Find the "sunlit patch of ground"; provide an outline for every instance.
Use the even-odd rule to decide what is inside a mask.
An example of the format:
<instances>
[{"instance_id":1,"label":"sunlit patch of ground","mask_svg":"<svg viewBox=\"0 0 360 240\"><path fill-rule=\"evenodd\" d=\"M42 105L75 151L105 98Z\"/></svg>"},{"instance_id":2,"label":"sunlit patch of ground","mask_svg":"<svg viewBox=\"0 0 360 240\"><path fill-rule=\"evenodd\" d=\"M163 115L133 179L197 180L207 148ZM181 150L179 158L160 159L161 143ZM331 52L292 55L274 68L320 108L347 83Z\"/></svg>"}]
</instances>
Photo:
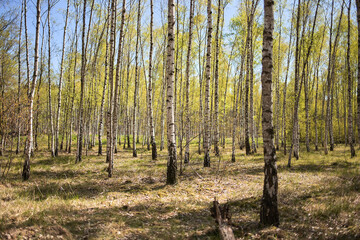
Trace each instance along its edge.
<instances>
[{"instance_id":1,"label":"sunlit patch of ground","mask_svg":"<svg viewBox=\"0 0 360 240\"><path fill-rule=\"evenodd\" d=\"M151 152L139 148L138 158L132 158L132 150L119 148L115 158L114 177L109 179L106 172L105 156L97 156L95 148L87 153L80 164L74 164L75 156L61 152L59 158L53 158L43 149L32 158L31 174L30 181L21 182L22 159L11 153L1 159L2 167L12 155L13 163L7 177L0 185L0 238L5 239L29 238L36 239L204 239L218 239L215 222L210 215L210 206L215 196L221 203L228 202L231 208L233 227L236 237L240 239L360 239L360 157L349 159L349 150L343 146L339 146L326 157L322 152L301 153L300 160L293 159L293 168L287 169L287 156L278 155L279 182L279 205L281 224L279 228L272 227L264 228L259 225L259 207L262 194L263 170L262 148L253 156L245 156L243 151L237 150L236 163L230 163L231 145L222 150L221 159L212 156L211 168L204 169L202 165L203 157L195 153L197 144L193 144L190 165L187 165L176 186L165 186L167 151L159 152L158 161L151 161Z\"/></svg>"}]
</instances>

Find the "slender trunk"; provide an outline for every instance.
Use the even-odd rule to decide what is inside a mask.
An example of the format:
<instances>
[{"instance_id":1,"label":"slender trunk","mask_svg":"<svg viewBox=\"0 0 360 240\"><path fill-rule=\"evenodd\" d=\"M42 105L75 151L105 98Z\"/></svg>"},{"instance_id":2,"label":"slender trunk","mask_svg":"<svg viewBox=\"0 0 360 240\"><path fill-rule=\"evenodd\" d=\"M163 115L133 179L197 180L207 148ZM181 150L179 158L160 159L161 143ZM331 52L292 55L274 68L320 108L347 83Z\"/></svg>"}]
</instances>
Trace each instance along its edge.
<instances>
[{"instance_id":1,"label":"slender trunk","mask_svg":"<svg viewBox=\"0 0 360 240\"><path fill-rule=\"evenodd\" d=\"M227 69L226 79L224 95L223 115L222 124L223 140L223 148L225 148L225 144L226 140L225 135L225 125L226 119L225 121L226 113L226 103L228 87L229 77L231 71L231 67L232 57L235 45L237 38L237 36L236 35L234 42L233 42L229 58ZM236 121L235 119L234 121ZM235 100L235 97L234 98ZM233 130L234 132L234 129Z\"/></svg>"},{"instance_id":2,"label":"slender trunk","mask_svg":"<svg viewBox=\"0 0 360 240\"><path fill-rule=\"evenodd\" d=\"M150 0L151 17L150 24L150 42L149 63L149 73L148 94L148 101L149 107L148 109L149 113L150 133L150 140L152 151L152 159L155 160L157 159L157 153L155 137L155 133L153 116L153 112L152 85L152 64L153 44L153 14L154 16L153 7L153 0Z\"/></svg>"},{"instance_id":3,"label":"slender trunk","mask_svg":"<svg viewBox=\"0 0 360 240\"><path fill-rule=\"evenodd\" d=\"M107 25L106 29L106 46L105 59L104 82L102 96L101 102L99 119L98 136L98 143L99 141L98 150L98 155L102 155L102 141L103 127L104 109L106 93L107 83L108 71L108 67L109 47L109 43L108 38L109 34L110 18L110 4L108 4L108 15L106 25Z\"/></svg>"},{"instance_id":4,"label":"slender trunk","mask_svg":"<svg viewBox=\"0 0 360 240\"><path fill-rule=\"evenodd\" d=\"M341 133L340 129L341 131L340 122L340 112L339 97L340 99L339 94L339 90L340 86L338 83L338 86L336 88L336 113L337 111L336 115L338 124L338 133L337 142L339 143L341 140Z\"/></svg>"},{"instance_id":5,"label":"slender trunk","mask_svg":"<svg viewBox=\"0 0 360 240\"><path fill-rule=\"evenodd\" d=\"M176 184L177 180L177 166L176 139L175 130L174 107L174 49L175 51L174 42L174 27L175 23L174 14L175 7L174 0L168 0L168 34L167 55L166 68L167 90L167 128L168 150L167 175L167 184Z\"/></svg>"},{"instance_id":6,"label":"slender trunk","mask_svg":"<svg viewBox=\"0 0 360 240\"><path fill-rule=\"evenodd\" d=\"M290 148L288 162L288 167L291 167L291 157L293 153L297 160L299 156L298 148L296 147L298 135L298 110L297 97L301 95L301 91L299 91L299 80L301 81L299 78L299 54L300 56L299 49L299 41L300 19L300 14L301 0L299 0L298 3L297 17L296 24L296 40L295 61L295 76L294 91L295 97L294 106L293 127L291 147Z\"/></svg>"},{"instance_id":7,"label":"slender trunk","mask_svg":"<svg viewBox=\"0 0 360 240\"><path fill-rule=\"evenodd\" d=\"M21 109L20 106L21 86L21 44L22 28L23 12L23 8L24 4L22 3L21 9L20 22L19 33L18 52L18 94L17 99L18 109L17 128L17 141L16 154L19 154L20 148L20 144L21 138L20 140L21 130L20 113Z\"/></svg>"},{"instance_id":8,"label":"slender trunk","mask_svg":"<svg viewBox=\"0 0 360 240\"><path fill-rule=\"evenodd\" d=\"M125 103L126 107L125 114L126 134L126 138L124 142L124 150L126 146L126 141L127 143L127 148L131 149L130 140L130 117L129 98L129 88L130 76L130 72L131 58L130 60L131 47L130 45L132 36L132 32L131 30L128 34L128 39L127 58L126 77ZM130 5L129 14L131 13L131 6L133 5Z\"/></svg>"},{"instance_id":9,"label":"slender trunk","mask_svg":"<svg viewBox=\"0 0 360 240\"><path fill-rule=\"evenodd\" d=\"M109 66L109 84L108 105L108 109L106 122L107 124L107 153L106 162L109 163L109 167L107 170L109 174L112 170L112 166L114 153L113 136L114 132L114 128L112 119L114 102L114 67L115 55L116 27L116 23L117 15L116 17L117 4L117 0L111 0L111 16L110 33Z\"/></svg>"},{"instance_id":10,"label":"slender trunk","mask_svg":"<svg viewBox=\"0 0 360 240\"><path fill-rule=\"evenodd\" d=\"M203 41L201 29L203 29L198 26L200 25L195 25L196 29L197 29L198 41L198 61L199 81L199 124L198 149L198 153L200 156L201 152L201 142L202 136L204 140L205 138L204 137L205 135L203 131L204 120L203 115L203 67L201 55L201 49L204 49L204 53L206 48L202 48L202 41ZM198 15L201 11L201 5L198 5L199 9L198 10ZM205 57L204 56L203 59L203 63L205 59ZM203 147L204 145L204 141L203 142Z\"/></svg>"},{"instance_id":11,"label":"slender trunk","mask_svg":"<svg viewBox=\"0 0 360 240\"><path fill-rule=\"evenodd\" d=\"M224 1L223 4L223 5L219 10L221 17L220 21L219 40L219 52L222 52L222 43L223 39L224 21L225 23L224 16L225 8L228 3L229 2ZM222 118L225 118L225 116L222 117L220 114L221 110L219 109L218 112L219 110L218 116L219 114L218 125L219 125L218 129L219 141L219 145L223 146L224 149L225 147L225 133L222 128L224 126L223 123ZM219 92L219 97L218 109L219 107L220 109L221 99L220 101L221 95ZM219 87L219 91L221 90ZM221 1L220 4L221 6Z\"/></svg>"},{"instance_id":12,"label":"slender trunk","mask_svg":"<svg viewBox=\"0 0 360 240\"><path fill-rule=\"evenodd\" d=\"M245 104L244 89L243 85L241 85L240 90L240 95L239 99L240 105L240 115L239 120L240 130L239 145L239 149L241 150L244 148L245 144L245 140L244 121L245 123L244 119L245 111L244 113L245 108ZM244 54L243 56L244 60L244 64L245 64L246 52L246 50L244 50ZM243 70L241 72L243 75ZM245 45L246 47L246 44Z\"/></svg>"},{"instance_id":13,"label":"slender trunk","mask_svg":"<svg viewBox=\"0 0 360 240\"><path fill-rule=\"evenodd\" d=\"M27 93L29 96L30 92L30 75L29 58L29 51L28 36L27 19L27 0L24 0L24 21L25 35L26 59L26 67L27 85Z\"/></svg>"},{"instance_id":14,"label":"slender trunk","mask_svg":"<svg viewBox=\"0 0 360 240\"><path fill-rule=\"evenodd\" d=\"M83 112L85 85L85 81L86 59L86 52L85 39L86 17L86 4L87 0L84 0L83 11L83 16L82 37L82 49L81 70L81 80L80 78L81 83L80 98L80 103L78 115L78 125L79 123L78 130L77 150L76 163L83 161L82 160L82 152L83 142L82 144L83 139L84 123L83 117L84 119Z\"/></svg>"},{"instance_id":15,"label":"slender trunk","mask_svg":"<svg viewBox=\"0 0 360 240\"><path fill-rule=\"evenodd\" d=\"M252 43L252 25L255 8L255 4L256 4L256 6L258 1L255 3L252 1L252 5L250 9L250 14L247 18L247 33L246 42L245 44L247 49L246 64L246 69L245 94L245 103L244 107L245 115L244 117L245 123L244 133L245 137L245 145L246 155L252 154L251 153L250 138L250 134L252 129L250 129L253 125L253 116L250 115L252 114L250 105L250 112L249 110L249 106L251 103L252 98L251 100L252 95L250 87L251 83L250 84L251 78L250 80L251 70L250 70L252 63L251 65ZM249 91L251 96L250 98L249 96Z\"/></svg>"},{"instance_id":16,"label":"slender trunk","mask_svg":"<svg viewBox=\"0 0 360 240\"><path fill-rule=\"evenodd\" d=\"M176 41L175 50L176 48L175 57L175 61L174 65L175 67L174 72L175 76L174 83L174 122L175 134L178 129L178 120L179 122L177 108L178 100L177 102L178 94L178 88L177 90L178 84L178 74L179 70L178 66L179 62L179 51L180 47L179 40L179 27L180 23L179 10L179 0L177 0L176 3L176 9L175 7L176 13L176 35L175 37ZM182 137L179 131L178 137ZM179 94L179 99L181 96L181 94ZM182 89L180 87L180 93ZM181 62L180 64L180 69L181 67ZM181 144L180 146L180 151L181 149ZM180 61L182 62L182 58Z\"/></svg>"},{"instance_id":17,"label":"slender trunk","mask_svg":"<svg viewBox=\"0 0 360 240\"><path fill-rule=\"evenodd\" d=\"M140 0L138 6L137 25L137 34L136 41L135 70L135 77L134 96L134 102L133 121L133 157L137 157L136 143L140 139L136 139L138 131L137 126L137 113L138 95L139 75L138 57L139 43L141 31L140 26L141 28L141 2Z\"/></svg>"},{"instance_id":18,"label":"slender trunk","mask_svg":"<svg viewBox=\"0 0 360 240\"><path fill-rule=\"evenodd\" d=\"M277 76L275 85L276 89L276 94L275 98L276 100L275 115L276 133L275 138L275 142L276 150L280 149L279 145L280 129L280 82L280 78L281 58L281 46L282 26L282 15L283 15L281 2L279 2L279 37L278 42L277 71Z\"/></svg>"},{"instance_id":19,"label":"slender trunk","mask_svg":"<svg viewBox=\"0 0 360 240\"><path fill-rule=\"evenodd\" d=\"M334 1L334 0L332 0L331 17L330 33L329 44L329 52L328 69L326 86L327 92L327 96L326 105L325 122L324 133L325 131L324 142L324 152L326 156L328 153L328 147L327 149L328 139L329 120L330 110L330 100L329 100L331 88L331 69L332 63L331 65L332 56L331 58L332 46L332 33L333 27L332 29L333 23Z\"/></svg>"},{"instance_id":20,"label":"slender trunk","mask_svg":"<svg viewBox=\"0 0 360 240\"><path fill-rule=\"evenodd\" d=\"M51 37L50 18L50 11L51 7L50 4L50 0L48 0L48 13L47 17L48 25L48 95L49 115L50 119L49 117L50 136L51 135L50 139L51 143L50 142L51 152L51 156L54 157L55 155L55 146L54 137L55 137L54 133L53 116L52 106L51 87Z\"/></svg>"},{"instance_id":21,"label":"slender trunk","mask_svg":"<svg viewBox=\"0 0 360 240\"><path fill-rule=\"evenodd\" d=\"M351 50L350 47L351 32L351 28L350 24L351 24L350 18L351 8L351 0L349 0L348 13L348 32L347 41L348 39L347 46L347 55L348 85L348 134L350 147L351 153L351 157L355 157L356 153L355 152L353 137L353 130L352 123L353 125L352 108L352 84L353 84L351 76L350 55Z\"/></svg>"},{"instance_id":22,"label":"slender trunk","mask_svg":"<svg viewBox=\"0 0 360 240\"><path fill-rule=\"evenodd\" d=\"M72 133L75 116L75 107L74 103L75 97L76 83L76 79L77 59L77 48L78 42L77 31L78 21L79 23L78 15L79 15L78 11L79 11L77 7L76 6L76 11L75 30L75 45L72 50L75 55L74 61L73 80L72 98L71 100L72 104L70 112L70 124L69 135L70 135L68 147L68 153L71 153L72 141Z\"/></svg>"},{"instance_id":23,"label":"slender trunk","mask_svg":"<svg viewBox=\"0 0 360 240\"><path fill-rule=\"evenodd\" d=\"M63 150L64 138L65 140L65 146L67 150L68 137L68 133L67 129L69 117L68 111L65 111L65 117L64 115L65 121L65 123L63 125L62 132L63 132L61 141L60 146L60 150ZM65 101L65 110L69 109L69 96L67 93ZM65 87L67 87L67 85L70 85L70 75L69 75L67 80L67 84L66 82Z\"/></svg>"},{"instance_id":24,"label":"slender trunk","mask_svg":"<svg viewBox=\"0 0 360 240\"><path fill-rule=\"evenodd\" d=\"M194 4L193 0L190 0L190 7L189 28L189 36L187 54L185 78L186 78L186 130L186 145L184 163L189 163L189 155L190 151L189 147L190 143L190 114L189 98L190 92L190 76L189 78L190 72L190 63L191 55L192 35L193 16L194 14Z\"/></svg>"},{"instance_id":25,"label":"slender trunk","mask_svg":"<svg viewBox=\"0 0 360 240\"><path fill-rule=\"evenodd\" d=\"M28 96L29 102L29 119L28 140L27 142L28 146L26 150L27 150L23 167L22 177L24 181L29 179L30 175L30 161L33 145L33 103L36 83L37 79L38 71L38 60L39 56L38 52L39 38L40 25L41 13L41 1L37 0L37 9L36 20L37 18L36 25L35 45L34 62L34 70L33 79L31 84L30 93Z\"/></svg>"},{"instance_id":26,"label":"slender trunk","mask_svg":"<svg viewBox=\"0 0 360 240\"><path fill-rule=\"evenodd\" d=\"M330 109L329 124L329 128L330 146L330 151L333 151L334 149L334 138L333 125L333 121L334 97L334 93L335 79L332 77L331 86L331 90L330 97L331 95L330 104ZM334 76L334 73L331 75Z\"/></svg>"},{"instance_id":27,"label":"slender trunk","mask_svg":"<svg viewBox=\"0 0 360 240\"><path fill-rule=\"evenodd\" d=\"M160 150L161 152L164 148L164 144L165 126L165 115L164 117L166 104L165 95L166 95L167 83L165 73L165 67L163 67L164 69L163 78L162 93L161 112L161 139ZM164 57L163 66L167 65L166 64L166 55L167 51L164 51Z\"/></svg>"},{"instance_id":28,"label":"slender trunk","mask_svg":"<svg viewBox=\"0 0 360 240\"><path fill-rule=\"evenodd\" d=\"M347 97L346 95L347 91L346 86L343 86L342 90L343 94L343 100L342 98L343 104L343 109L342 118L343 122L344 140L344 141L346 148L348 144L347 125L347 105L348 107ZM354 127L353 128L354 130Z\"/></svg>"},{"instance_id":29,"label":"slender trunk","mask_svg":"<svg viewBox=\"0 0 360 240\"><path fill-rule=\"evenodd\" d=\"M318 0L315 13L310 39L310 43L306 53L306 55L303 66L301 77L299 73L300 61L300 56L301 50L298 45L299 26L300 10L298 8L297 25L297 43L295 61L295 99L294 110L293 133L292 142L291 146L288 161L288 167L291 167L291 156L294 149L294 155L297 160L299 157L299 135L300 131L298 115L298 111L302 85L306 76L305 77L305 72L307 68L308 62L312 47L315 28L318 11L320 3L320 0ZM300 9L300 0L299 0L298 4ZM300 79L300 87L298 82Z\"/></svg>"},{"instance_id":30,"label":"slender trunk","mask_svg":"<svg viewBox=\"0 0 360 240\"><path fill-rule=\"evenodd\" d=\"M204 140L204 167L210 167L210 149L209 151L210 145L210 118L209 97L210 89L211 59L211 55L212 23L212 19L211 0L207 0L207 42L206 63L205 78L206 82L205 89L205 109L204 132L205 136Z\"/></svg>"},{"instance_id":31,"label":"slender trunk","mask_svg":"<svg viewBox=\"0 0 360 240\"><path fill-rule=\"evenodd\" d=\"M40 105L40 90L42 82L42 79L44 64L43 60L44 56L44 52L43 52L45 33L44 35L45 27L43 27L42 33L42 37L40 55L40 66L39 81L37 89L37 98L36 103L35 118L34 141L34 150L37 150L38 148L38 133L39 123Z\"/></svg>"},{"instance_id":32,"label":"slender trunk","mask_svg":"<svg viewBox=\"0 0 360 240\"><path fill-rule=\"evenodd\" d=\"M215 37L215 65L214 82L215 80L214 87L214 93L215 97L214 101L215 101L214 127L214 146L215 156L220 156L219 143L219 123L218 125L219 117L219 66L219 30L221 11L221 0L218 0L218 4L217 21Z\"/></svg>"},{"instance_id":33,"label":"slender trunk","mask_svg":"<svg viewBox=\"0 0 360 240\"><path fill-rule=\"evenodd\" d=\"M326 156L328 153L327 142L328 144L328 134L330 134L330 139L331 147L333 148L332 125L332 120L331 116L332 112L332 97L334 77L335 65L336 50L339 37L340 29L340 25L343 13L344 1L346 0L344 0L341 7L341 11L338 25L333 48L331 47L332 45L331 41L332 37L332 27L333 15L334 1L332 1L331 25L330 30L329 59L328 69L327 84L327 93L326 110L325 127L324 148L324 152Z\"/></svg>"},{"instance_id":34,"label":"slender trunk","mask_svg":"<svg viewBox=\"0 0 360 240\"><path fill-rule=\"evenodd\" d=\"M318 97L319 79L319 71L320 63L322 52L323 44L325 37L325 28L324 28L321 45L317 62L316 72L316 76L314 72L314 78L316 77L316 87L315 104L314 120L315 136L315 151L318 151L318 127L317 123L318 118L317 114L318 108L317 109L318 101Z\"/></svg>"},{"instance_id":35,"label":"slender trunk","mask_svg":"<svg viewBox=\"0 0 360 240\"><path fill-rule=\"evenodd\" d=\"M179 173L181 176L182 172L183 150L183 143L182 145L184 134L184 126L183 122L184 116L184 108L185 88L187 88L183 86L183 68L182 70L183 63L182 65L183 59L183 54L184 38L181 38L181 40L180 47L176 50L180 49L180 54L179 58L181 59L177 60L177 62L179 65L179 69L176 68L175 73L175 83L177 78L177 73L180 72L180 81L179 85L180 89L178 97L179 112L178 117L175 113L175 119L177 119L177 121L175 125L175 131L177 130L178 141L180 160L180 171ZM179 26L181 22L185 23L185 18L186 14L183 14L183 19L179 20L177 26ZM185 24L182 24L182 29L181 34L184 35L185 33ZM177 1L177 6L179 3L179 1ZM177 102L177 100L175 100L175 105ZM178 38L178 32L176 37ZM177 13L178 11L179 7L178 9L177 7Z\"/></svg>"},{"instance_id":36,"label":"slender trunk","mask_svg":"<svg viewBox=\"0 0 360 240\"><path fill-rule=\"evenodd\" d=\"M62 88L63 68L64 59L65 49L65 44L67 27L69 12L69 8L70 0L67 0L67 6L65 22L63 37L62 53L61 57L60 70L59 87L58 98L58 103L56 119L55 139L55 156L58 156L59 135L60 113L61 115L61 98Z\"/></svg>"},{"instance_id":37,"label":"slender trunk","mask_svg":"<svg viewBox=\"0 0 360 240\"><path fill-rule=\"evenodd\" d=\"M283 147L284 155L288 154L287 153L287 141L286 122L286 108L287 86L288 76L291 57L292 53L291 50L292 42L293 24L291 24L290 34L289 38L289 42L287 58L287 62L286 73L284 82L283 97L283 109L282 123L283 127L282 132L283 138ZM295 3L296 0L294 0L292 12L292 19L294 15Z\"/></svg>"},{"instance_id":38,"label":"slender trunk","mask_svg":"<svg viewBox=\"0 0 360 240\"><path fill-rule=\"evenodd\" d=\"M120 30L119 42L118 49L118 54L116 70L115 85L115 86L112 103L113 103L111 112L112 116L110 121L112 121L111 126L112 131L111 136L112 136L111 141L111 146L116 149L117 142L116 142L118 115L118 99L120 96L118 98L119 89L121 84L120 79L120 72L121 64L120 60L122 59L122 51L123 33L125 17L125 13L126 9L125 6L126 2L127 1L123 0L122 5L121 21ZM114 156L114 151L111 151L111 155L108 168L108 177L112 177L113 168ZM115 45L113 45L113 53L114 55ZM114 5L115 3L114 10L116 7L116 0L115 1ZM115 18L116 16L116 10L115 12Z\"/></svg>"},{"instance_id":39,"label":"slender trunk","mask_svg":"<svg viewBox=\"0 0 360 240\"><path fill-rule=\"evenodd\" d=\"M165 131L164 127L165 123L165 115L164 117L165 112L166 102L165 98L166 94L166 83L167 85L166 76L166 61L167 53L166 44L164 44L163 57L162 55L163 59L162 80L163 80L161 94L161 110L160 125L161 137L160 150L161 152L164 148L164 139ZM164 33L165 42L167 41L166 34Z\"/></svg>"},{"instance_id":40,"label":"slender trunk","mask_svg":"<svg viewBox=\"0 0 360 240\"><path fill-rule=\"evenodd\" d=\"M235 144L236 140L235 136L236 134L236 130L238 119L238 106L239 100L241 93L239 96L240 91L242 88L243 69L244 61L246 51L244 48L243 53L241 59L241 64L238 80L236 80L236 76L235 75L234 85L234 89L237 89L235 94L234 94L233 113L233 118L232 137L232 152L231 161L234 162L236 161L235 152ZM236 81L237 83L237 88L236 85Z\"/></svg>"},{"instance_id":41,"label":"slender trunk","mask_svg":"<svg viewBox=\"0 0 360 240\"><path fill-rule=\"evenodd\" d=\"M251 154L251 150L249 137L250 133L249 128L249 89L250 81L249 83L250 75L249 77L250 61L249 53L250 49L248 44L247 46L247 52L246 63L247 61L246 66L247 72L246 72L245 91L245 100L244 110L245 114L244 119L244 127L245 145L246 155L247 155Z\"/></svg>"},{"instance_id":42,"label":"slender trunk","mask_svg":"<svg viewBox=\"0 0 360 240\"><path fill-rule=\"evenodd\" d=\"M255 153L257 152L256 148L255 139L255 132L254 113L253 92L254 84L254 80L253 61L254 50L253 47L253 36L252 38L253 32L253 24L251 24L250 37L250 49L249 47L250 55L250 80L250 94L249 98L250 102L250 113L249 111L250 117L249 119L250 123L251 144L252 152Z\"/></svg>"},{"instance_id":43,"label":"slender trunk","mask_svg":"<svg viewBox=\"0 0 360 240\"><path fill-rule=\"evenodd\" d=\"M92 102L91 91L93 87L95 81L91 81L88 88L88 93L87 97L85 94L85 98L87 101L87 108L85 108L83 116L85 133L84 144L86 152L86 156L88 155L88 151L90 148L90 133L91 123L90 125L91 120ZM95 1L93 1L91 5L87 31L85 44L85 48L86 50L89 42L90 28L91 30L92 15ZM86 66L85 64L85 76L88 71L91 65ZM92 56L93 47L91 47L89 56ZM85 90L86 88L86 83L85 85ZM84 53L87 54L87 52ZM95 56L96 58L96 53Z\"/></svg>"},{"instance_id":44,"label":"slender trunk","mask_svg":"<svg viewBox=\"0 0 360 240\"><path fill-rule=\"evenodd\" d=\"M322 97L323 95L322 100L321 115L320 119L321 117L322 122L320 130L321 142L322 147L324 147L324 137L323 130L325 126L323 126L324 124L324 117L325 101L326 90L326 86L327 85L323 84Z\"/></svg>"},{"instance_id":45,"label":"slender trunk","mask_svg":"<svg viewBox=\"0 0 360 240\"><path fill-rule=\"evenodd\" d=\"M264 160L265 164L264 171L264 179L263 196L261 200L260 220L261 224L279 226L278 200L277 202L278 183L276 159L276 150L273 142L274 134L272 120L272 70L273 35L274 23L273 7L274 1L272 0L264 0L264 7L265 11L264 16L263 53L262 51L262 73L261 77L262 83L262 123L263 129L264 151Z\"/></svg>"},{"instance_id":46,"label":"slender trunk","mask_svg":"<svg viewBox=\"0 0 360 240\"><path fill-rule=\"evenodd\" d=\"M116 17L117 1L113 0L109 3L110 5L110 30L109 53L109 77L108 100L108 104L106 116L106 162L111 164L114 150L113 144L113 132L112 117L114 89L114 67L115 55L116 25ZM108 167L107 171L111 170Z\"/></svg>"},{"instance_id":47,"label":"slender trunk","mask_svg":"<svg viewBox=\"0 0 360 240\"><path fill-rule=\"evenodd\" d=\"M310 152L310 143L309 134L310 129L309 114L309 79L310 77L308 73L307 74L307 76L305 76L304 82L304 86L305 104L305 114L306 118L305 122L306 128L306 134L305 138L306 144L306 148L307 152ZM307 72L309 72L310 71L308 67L307 70Z\"/></svg>"},{"instance_id":48,"label":"slender trunk","mask_svg":"<svg viewBox=\"0 0 360 240\"><path fill-rule=\"evenodd\" d=\"M108 23L109 15L107 15L104 27L103 26L99 37L97 41L95 41L97 45L95 50L95 54L91 65L91 70L94 76L95 85L92 91L92 95L94 95L89 99L94 99L94 103L93 107L90 104L89 109L90 111L92 107L93 109L92 114L93 112L93 120L92 124L90 124L92 136L91 141L90 148L93 148L95 146L96 138L96 133L98 133L99 150L101 147L101 152L98 151L98 155L102 155L102 128L100 131L100 125L103 125L97 122L103 121L100 118L100 113L103 117L103 112L98 111L97 104L97 100L98 82L99 74L97 70L97 62L101 45L102 43L102 39L104 35L105 29L108 31ZM99 27L96 31L96 36L98 36L99 34ZM107 33L105 43L107 44L108 35ZM106 91L106 84L105 86L105 91L103 88L103 95ZM100 21L102 15L100 13L99 18ZM105 58L107 58L107 54L105 52ZM105 96L103 96L104 98L100 100L105 100ZM91 23L92 22L89 22L89 27ZM103 106L105 104L101 102ZM89 35L89 30L88 32L88 37ZM106 82L105 80L104 85ZM99 117L96 116L99 115ZM101 9L102 11L102 6Z\"/></svg>"},{"instance_id":49,"label":"slender trunk","mask_svg":"<svg viewBox=\"0 0 360 240\"><path fill-rule=\"evenodd\" d=\"M316 74L316 88L315 101L315 105L314 120L315 136L315 151L318 151L318 134L317 117L318 119L317 114L318 97L318 88L319 83L318 74ZM316 70L317 72L319 71L317 70ZM315 79L314 80L315 82Z\"/></svg>"},{"instance_id":50,"label":"slender trunk","mask_svg":"<svg viewBox=\"0 0 360 240\"><path fill-rule=\"evenodd\" d=\"M127 70L126 95L125 99L126 109L126 126L127 144L127 148L131 148L130 141L130 116L129 103L128 105L129 99L129 91L130 73L130 62L131 64L130 57L130 47L128 48L127 61ZM129 34L128 42L130 43L131 41L131 34ZM125 147L125 142L124 145Z\"/></svg>"}]
</instances>

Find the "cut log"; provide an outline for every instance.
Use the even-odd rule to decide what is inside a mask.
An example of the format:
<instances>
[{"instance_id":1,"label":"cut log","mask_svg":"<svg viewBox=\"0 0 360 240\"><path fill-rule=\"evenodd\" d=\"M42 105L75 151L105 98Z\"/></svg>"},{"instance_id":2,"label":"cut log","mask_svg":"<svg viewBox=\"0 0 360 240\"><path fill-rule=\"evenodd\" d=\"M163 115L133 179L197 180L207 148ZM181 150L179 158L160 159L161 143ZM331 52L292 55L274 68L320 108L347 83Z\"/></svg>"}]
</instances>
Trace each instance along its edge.
<instances>
[{"instance_id":1,"label":"cut log","mask_svg":"<svg viewBox=\"0 0 360 240\"><path fill-rule=\"evenodd\" d=\"M214 217L218 226L219 234L220 232L221 239L226 240L235 240L235 237L232 229L230 225L231 225L231 214L229 210L229 206L227 203L221 206L217 200L215 199L213 202L213 206L211 209L212 217Z\"/></svg>"}]
</instances>

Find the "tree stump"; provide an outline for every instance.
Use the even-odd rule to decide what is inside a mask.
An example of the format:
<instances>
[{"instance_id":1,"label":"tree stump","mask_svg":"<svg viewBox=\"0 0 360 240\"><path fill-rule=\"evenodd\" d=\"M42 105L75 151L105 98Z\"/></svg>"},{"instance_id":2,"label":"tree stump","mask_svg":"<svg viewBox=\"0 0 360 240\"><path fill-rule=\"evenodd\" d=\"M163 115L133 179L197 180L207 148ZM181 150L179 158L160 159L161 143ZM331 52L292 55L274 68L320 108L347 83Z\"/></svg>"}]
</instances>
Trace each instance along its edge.
<instances>
[{"instance_id":1,"label":"tree stump","mask_svg":"<svg viewBox=\"0 0 360 240\"><path fill-rule=\"evenodd\" d=\"M229 210L229 206L227 203L221 206L215 197L215 199L213 202L213 206L211 210L212 217L214 217L218 226L219 234L220 232L221 239L226 240L235 240L235 237L232 229L230 225L231 225L231 214Z\"/></svg>"}]
</instances>

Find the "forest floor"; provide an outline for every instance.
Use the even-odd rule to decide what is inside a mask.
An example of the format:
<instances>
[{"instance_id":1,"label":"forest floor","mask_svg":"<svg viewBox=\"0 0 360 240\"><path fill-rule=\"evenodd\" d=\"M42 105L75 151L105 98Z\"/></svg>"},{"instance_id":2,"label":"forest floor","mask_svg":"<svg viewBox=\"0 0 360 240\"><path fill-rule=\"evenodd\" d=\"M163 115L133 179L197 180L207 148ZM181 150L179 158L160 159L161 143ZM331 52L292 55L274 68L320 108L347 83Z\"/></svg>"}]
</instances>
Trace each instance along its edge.
<instances>
[{"instance_id":1,"label":"forest floor","mask_svg":"<svg viewBox=\"0 0 360 240\"><path fill-rule=\"evenodd\" d=\"M209 211L215 196L222 203L229 202L234 233L238 239L360 239L360 157L349 159L349 148L340 145L326 157L322 152L306 153L305 148L301 153L300 160L293 159L292 169L287 168L287 156L278 153L279 198L280 228L259 226L259 209L263 183L263 165L262 148L253 156L245 156L243 151L237 150L236 163L230 163L231 145L222 150L221 160L212 156L211 168L202 168L203 156L193 153L190 164L185 169L176 186L165 186L167 151L159 152L157 161L151 161L151 152L141 148L138 151L138 158L132 158L132 149L120 149L115 158L113 178L109 179L106 172L105 156L97 156L95 148L87 153L80 164L74 164L75 156L61 152L59 157L52 159L46 149L40 149L32 159L30 180L26 182L21 181L22 158L8 152L1 159L2 168L10 157L14 160L7 176L0 184L0 239L167 239L219 239L215 223ZM192 153L197 148L194 143Z\"/></svg>"}]
</instances>

